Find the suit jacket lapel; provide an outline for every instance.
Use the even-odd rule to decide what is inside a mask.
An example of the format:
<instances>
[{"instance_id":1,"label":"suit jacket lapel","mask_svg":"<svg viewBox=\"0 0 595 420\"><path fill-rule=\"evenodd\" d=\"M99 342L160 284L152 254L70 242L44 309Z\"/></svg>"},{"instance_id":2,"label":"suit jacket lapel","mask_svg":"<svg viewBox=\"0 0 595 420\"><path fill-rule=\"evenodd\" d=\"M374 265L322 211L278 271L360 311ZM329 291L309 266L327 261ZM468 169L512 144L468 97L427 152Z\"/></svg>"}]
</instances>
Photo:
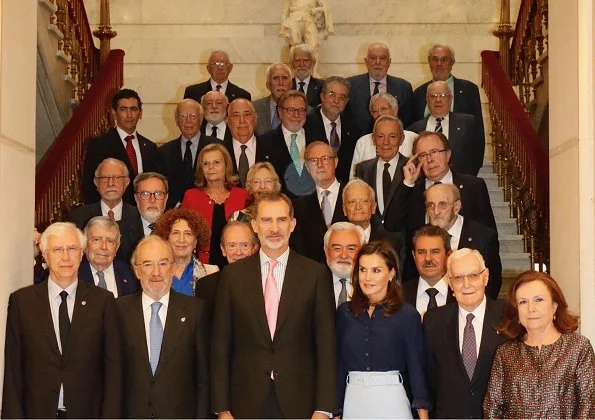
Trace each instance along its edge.
<instances>
[{"instance_id":1,"label":"suit jacket lapel","mask_svg":"<svg viewBox=\"0 0 595 420\"><path fill-rule=\"evenodd\" d=\"M295 260L295 256L294 252L290 250L282 288L275 335L278 335L282 328L284 322L291 309L292 305L299 293L299 289L301 285L300 276L300 267Z\"/></svg>"},{"instance_id":2,"label":"suit jacket lapel","mask_svg":"<svg viewBox=\"0 0 595 420\"><path fill-rule=\"evenodd\" d=\"M323 213L318 200L317 191L314 192L314 193L304 197L308 204L308 208L311 209L310 215L315 218L319 225L324 227L324 230L326 230L326 225L324 219Z\"/></svg>"},{"instance_id":3,"label":"suit jacket lapel","mask_svg":"<svg viewBox=\"0 0 595 420\"><path fill-rule=\"evenodd\" d=\"M91 287L96 287L84 282L79 281L77 286L76 293L75 303L72 316L71 329L69 336L68 344L66 347L65 357L69 356L69 350L73 345L73 340L83 339L85 335L83 331L86 327L86 320L88 312L87 306L88 292Z\"/></svg>"},{"instance_id":4,"label":"suit jacket lapel","mask_svg":"<svg viewBox=\"0 0 595 420\"><path fill-rule=\"evenodd\" d=\"M45 334L46 334L49 346L55 354L59 357L61 356L54 327L49 300L48 283L48 279L36 286L36 291L37 301L33 307L35 308L39 308L40 314L40 325L43 329Z\"/></svg>"},{"instance_id":5,"label":"suit jacket lapel","mask_svg":"<svg viewBox=\"0 0 595 420\"><path fill-rule=\"evenodd\" d=\"M84 257L79 267L78 276L79 281L82 281L83 283L92 284L94 285L94 281L92 271L90 265L90 264L86 258L87 257Z\"/></svg>"},{"instance_id":6,"label":"suit jacket lapel","mask_svg":"<svg viewBox=\"0 0 595 420\"><path fill-rule=\"evenodd\" d=\"M476 365L473 376L473 381L477 380L481 371L486 368L491 366L491 362L488 348L493 348L496 346L495 341L497 334L494 327L500 322L500 314L494 308L494 302L487 298L482 331L482 337L479 349Z\"/></svg>"},{"instance_id":7,"label":"suit jacket lapel","mask_svg":"<svg viewBox=\"0 0 595 420\"><path fill-rule=\"evenodd\" d=\"M126 314L131 329L125 333L132 335L131 339L127 341L130 342L134 348L133 351L136 354L143 360L149 375L152 376L152 372L149 359L149 355L147 345L146 333L143 310L142 303L142 293L137 293L134 298Z\"/></svg>"},{"instance_id":8,"label":"suit jacket lapel","mask_svg":"<svg viewBox=\"0 0 595 420\"><path fill-rule=\"evenodd\" d=\"M265 307L264 296L264 292L262 282L262 278L260 256L259 251L249 258L250 262L246 266L246 271L244 277L245 284L244 293L248 302L252 302L254 306L254 312L258 320L259 325L268 341L272 341L268 325Z\"/></svg>"},{"instance_id":9,"label":"suit jacket lapel","mask_svg":"<svg viewBox=\"0 0 595 420\"><path fill-rule=\"evenodd\" d=\"M464 218L463 224L459 240L458 249L466 248L475 249L474 244L474 238L472 234L468 228L468 218Z\"/></svg>"},{"instance_id":10,"label":"suit jacket lapel","mask_svg":"<svg viewBox=\"0 0 595 420\"><path fill-rule=\"evenodd\" d=\"M384 210L386 210L391 202L395 194L400 183L403 179L403 171L402 169L406 162L407 158L399 153L399 157L397 163L389 192L388 198L384 204Z\"/></svg>"},{"instance_id":11,"label":"suit jacket lapel","mask_svg":"<svg viewBox=\"0 0 595 420\"><path fill-rule=\"evenodd\" d=\"M158 365L155 374L156 377L164 367L175 350L179 341L178 338L186 326L186 306L176 293L177 292L171 291L167 311L166 324L165 322L163 340Z\"/></svg>"},{"instance_id":12,"label":"suit jacket lapel","mask_svg":"<svg viewBox=\"0 0 595 420\"><path fill-rule=\"evenodd\" d=\"M233 140L230 135L228 139L227 134L226 135L223 142L230 155L232 161L234 173L238 173L238 170L235 155L233 144Z\"/></svg>"},{"instance_id":13,"label":"suit jacket lapel","mask_svg":"<svg viewBox=\"0 0 595 420\"><path fill-rule=\"evenodd\" d=\"M448 315L447 313L447 325L443 332L445 338L446 348L453 352L456 356L456 361L457 367L468 381L469 380L463 361L459 343L459 335L461 332L459 331L458 314L459 308L457 304L452 305L452 309Z\"/></svg>"},{"instance_id":14,"label":"suit jacket lapel","mask_svg":"<svg viewBox=\"0 0 595 420\"><path fill-rule=\"evenodd\" d=\"M338 192L338 196L336 202L332 219L332 223L339 222L337 221L345 220L345 215L344 217L343 209L342 194L344 186L345 185L341 184Z\"/></svg>"}]
</instances>

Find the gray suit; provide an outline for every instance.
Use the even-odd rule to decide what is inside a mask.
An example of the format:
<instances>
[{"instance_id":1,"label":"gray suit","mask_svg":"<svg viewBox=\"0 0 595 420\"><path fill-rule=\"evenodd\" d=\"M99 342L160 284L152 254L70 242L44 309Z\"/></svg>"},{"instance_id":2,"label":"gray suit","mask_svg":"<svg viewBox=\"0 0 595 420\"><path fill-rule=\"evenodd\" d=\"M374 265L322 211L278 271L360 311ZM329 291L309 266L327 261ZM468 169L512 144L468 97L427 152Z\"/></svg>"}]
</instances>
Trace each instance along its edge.
<instances>
[{"instance_id":1,"label":"gray suit","mask_svg":"<svg viewBox=\"0 0 595 420\"><path fill-rule=\"evenodd\" d=\"M272 129L271 124L271 120L270 103L271 95L270 95L252 102L257 115L257 123L255 133L256 135L260 135Z\"/></svg>"}]
</instances>

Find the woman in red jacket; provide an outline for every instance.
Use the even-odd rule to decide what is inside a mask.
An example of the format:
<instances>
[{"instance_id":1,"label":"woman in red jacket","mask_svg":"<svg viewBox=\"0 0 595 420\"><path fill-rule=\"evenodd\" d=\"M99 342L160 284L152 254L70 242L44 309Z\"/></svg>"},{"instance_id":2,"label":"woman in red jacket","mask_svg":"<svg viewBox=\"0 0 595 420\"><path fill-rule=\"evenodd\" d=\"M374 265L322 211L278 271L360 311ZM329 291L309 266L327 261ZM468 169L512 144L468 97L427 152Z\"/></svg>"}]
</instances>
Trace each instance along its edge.
<instances>
[{"instance_id":1,"label":"woman in red jacket","mask_svg":"<svg viewBox=\"0 0 595 420\"><path fill-rule=\"evenodd\" d=\"M215 143L208 145L201 150L198 157L198 163L196 169L196 187L186 191L181 206L187 208L195 210L202 214L208 223L211 230L210 243L199 254L199 258L203 263L216 264L221 268L228 263L223 256L220 245L222 230L230 216L236 211L245 208L248 195L247 190L234 186L238 183L239 177L233 174L233 167L231 158L224 145Z\"/></svg>"}]
</instances>

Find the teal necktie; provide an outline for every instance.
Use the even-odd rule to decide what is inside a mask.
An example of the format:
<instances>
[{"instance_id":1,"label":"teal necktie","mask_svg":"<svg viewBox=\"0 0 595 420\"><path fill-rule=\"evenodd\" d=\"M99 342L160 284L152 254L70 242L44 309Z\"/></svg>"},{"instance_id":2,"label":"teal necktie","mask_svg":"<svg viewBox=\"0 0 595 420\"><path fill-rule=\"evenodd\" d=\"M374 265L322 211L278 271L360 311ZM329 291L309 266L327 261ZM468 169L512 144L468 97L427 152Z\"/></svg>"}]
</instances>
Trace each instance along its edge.
<instances>
[{"instance_id":1,"label":"teal necktie","mask_svg":"<svg viewBox=\"0 0 595 420\"><path fill-rule=\"evenodd\" d=\"M299 176L301 176L303 168L301 163L301 159L299 149L297 143L297 138L298 134L294 133L290 135L291 140L290 147L290 155L291 157L297 172Z\"/></svg>"}]
</instances>

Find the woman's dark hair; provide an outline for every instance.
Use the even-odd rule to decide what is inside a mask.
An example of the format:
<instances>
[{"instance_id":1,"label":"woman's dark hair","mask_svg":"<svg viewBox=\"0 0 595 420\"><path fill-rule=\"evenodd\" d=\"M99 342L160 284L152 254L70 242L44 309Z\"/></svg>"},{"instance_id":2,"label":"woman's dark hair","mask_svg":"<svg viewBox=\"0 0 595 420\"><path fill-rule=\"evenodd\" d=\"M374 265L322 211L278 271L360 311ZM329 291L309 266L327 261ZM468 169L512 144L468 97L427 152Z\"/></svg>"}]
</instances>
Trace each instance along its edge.
<instances>
[{"instance_id":1,"label":"woman's dark hair","mask_svg":"<svg viewBox=\"0 0 595 420\"><path fill-rule=\"evenodd\" d=\"M369 299L363 292L359 284L359 278L360 260L362 256L371 255L377 255L382 258L389 271L395 269L395 275L389 280L387 293L384 299L380 302L376 302L376 305L380 305L384 306L383 315L390 316L399 310L403 302L401 286L397 284L398 272L398 256L390 245L383 241L372 241L362 247L359 252L355 260L352 277L353 293L349 306L350 311L357 316L366 310L369 305Z\"/></svg>"},{"instance_id":2,"label":"woman's dark hair","mask_svg":"<svg viewBox=\"0 0 595 420\"><path fill-rule=\"evenodd\" d=\"M557 303L557 308L554 317L553 324L560 333L567 333L576 331L578 327L578 317L571 313L568 309L568 305L564 296L557 282L545 272L525 271L519 275L509 290L502 320L497 331L510 340L522 340L527 332L525 328L519 321L518 310L516 299L517 290L523 285L535 281L540 281L546 286L552 297L553 302Z\"/></svg>"}]
</instances>

